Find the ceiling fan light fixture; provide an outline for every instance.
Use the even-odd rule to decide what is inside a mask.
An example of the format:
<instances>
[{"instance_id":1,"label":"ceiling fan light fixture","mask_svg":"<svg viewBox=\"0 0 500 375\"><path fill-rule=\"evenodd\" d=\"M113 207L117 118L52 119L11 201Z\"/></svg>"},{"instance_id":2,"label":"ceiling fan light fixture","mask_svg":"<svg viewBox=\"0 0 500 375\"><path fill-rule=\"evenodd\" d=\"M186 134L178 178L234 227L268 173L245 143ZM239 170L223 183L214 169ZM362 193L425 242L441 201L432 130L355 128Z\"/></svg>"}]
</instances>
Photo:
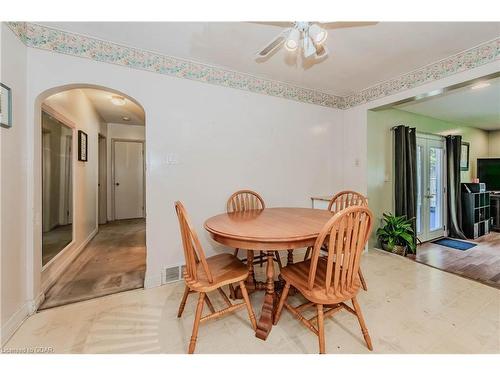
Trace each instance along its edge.
<instances>
[{"instance_id":1,"label":"ceiling fan light fixture","mask_svg":"<svg viewBox=\"0 0 500 375\"><path fill-rule=\"evenodd\" d=\"M304 38L303 43L303 50L304 56L306 59L312 57L315 53L316 55L316 47L315 47L312 39L308 36Z\"/></svg>"},{"instance_id":2,"label":"ceiling fan light fixture","mask_svg":"<svg viewBox=\"0 0 500 375\"><path fill-rule=\"evenodd\" d=\"M316 45L316 58L317 60L325 58L328 54L328 51L325 45Z\"/></svg>"},{"instance_id":3,"label":"ceiling fan light fixture","mask_svg":"<svg viewBox=\"0 0 500 375\"><path fill-rule=\"evenodd\" d=\"M285 48L289 51L293 51L297 50L298 46L299 46L300 32L298 29L294 28L290 32L288 37L285 43Z\"/></svg>"},{"instance_id":4,"label":"ceiling fan light fixture","mask_svg":"<svg viewBox=\"0 0 500 375\"><path fill-rule=\"evenodd\" d=\"M316 24L314 24L310 26L308 31L315 44L321 45L322 44L327 40L328 35L327 31Z\"/></svg>"},{"instance_id":5,"label":"ceiling fan light fixture","mask_svg":"<svg viewBox=\"0 0 500 375\"><path fill-rule=\"evenodd\" d=\"M115 95L111 97L111 103L117 106L121 106L125 105L126 101L124 97L120 96L117 96Z\"/></svg>"}]
</instances>

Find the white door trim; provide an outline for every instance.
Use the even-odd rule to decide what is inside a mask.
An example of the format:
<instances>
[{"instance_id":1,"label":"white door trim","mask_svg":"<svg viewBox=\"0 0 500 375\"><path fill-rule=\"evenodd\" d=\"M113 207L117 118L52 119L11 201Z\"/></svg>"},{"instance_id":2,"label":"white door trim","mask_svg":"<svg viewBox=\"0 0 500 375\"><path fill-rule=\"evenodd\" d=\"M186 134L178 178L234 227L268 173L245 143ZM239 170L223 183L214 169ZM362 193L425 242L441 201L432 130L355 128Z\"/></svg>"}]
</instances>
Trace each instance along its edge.
<instances>
[{"instance_id":1,"label":"white door trim","mask_svg":"<svg viewBox=\"0 0 500 375\"><path fill-rule=\"evenodd\" d=\"M108 214L108 202L107 204L108 196L108 169L107 140L107 136L106 136L98 132L98 180L97 195L98 199L97 206L97 220L98 226L107 222ZM101 181L100 176L101 168L103 161L104 163L103 169L104 177ZM101 155L101 142L104 142L104 155ZM104 218L101 217L101 210L103 206L105 213Z\"/></svg>"},{"instance_id":2,"label":"white door trim","mask_svg":"<svg viewBox=\"0 0 500 375\"><path fill-rule=\"evenodd\" d=\"M447 179L446 164L446 146L445 137L427 133L417 133L417 149L423 142L425 145L423 152L423 165L419 166L417 162L417 168L422 168L423 178L427 178L429 166L428 158L429 144L439 142L442 144L443 155L442 156L442 178L443 186L441 207L442 213L442 225L443 229L437 229L433 231L430 230L430 226L428 222L428 217L429 211L422 214L423 218L421 225L421 232L416 234L423 242L430 241L440 237L446 236L447 232L446 223L447 225L447 194L446 183ZM427 202L426 197L422 201ZM426 194L425 190L422 194ZM424 181L423 185L426 185ZM425 203L423 206L426 207Z\"/></svg>"},{"instance_id":3,"label":"white door trim","mask_svg":"<svg viewBox=\"0 0 500 375\"><path fill-rule=\"evenodd\" d=\"M143 216L146 217L146 183L145 168L146 164L145 159L145 140L137 139L112 138L111 141L111 201L111 205L112 219L116 221L115 198L115 142L125 142L140 143L142 144L143 162Z\"/></svg>"}]
</instances>

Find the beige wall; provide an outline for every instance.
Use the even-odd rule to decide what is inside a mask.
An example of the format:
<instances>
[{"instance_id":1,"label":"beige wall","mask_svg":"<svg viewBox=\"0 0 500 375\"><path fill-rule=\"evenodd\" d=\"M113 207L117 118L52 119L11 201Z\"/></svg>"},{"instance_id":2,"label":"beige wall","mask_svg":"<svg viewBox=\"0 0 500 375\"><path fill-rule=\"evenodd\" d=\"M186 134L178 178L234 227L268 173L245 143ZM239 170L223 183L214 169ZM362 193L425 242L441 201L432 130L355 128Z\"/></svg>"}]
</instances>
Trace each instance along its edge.
<instances>
[{"instance_id":1,"label":"beige wall","mask_svg":"<svg viewBox=\"0 0 500 375\"><path fill-rule=\"evenodd\" d=\"M491 157L496 157L496 158L500 157L500 130L496 130L494 131L489 131L488 134L488 156Z\"/></svg>"},{"instance_id":2,"label":"beige wall","mask_svg":"<svg viewBox=\"0 0 500 375\"><path fill-rule=\"evenodd\" d=\"M482 130L435 119L395 109L377 111L368 111L367 174L367 184L370 206L374 213L377 227L384 212L393 212L393 163L393 145L391 127L398 125L405 125L417 128L417 132L425 132L443 136L452 134L461 135L464 142L470 142L470 166L469 171L463 171L461 176L462 182L469 182L476 177L476 159L488 156L488 132ZM372 245L375 241L375 235L372 235Z\"/></svg>"},{"instance_id":3,"label":"beige wall","mask_svg":"<svg viewBox=\"0 0 500 375\"><path fill-rule=\"evenodd\" d=\"M26 77L27 61L26 49L5 24L1 22L1 60L0 81L12 89L13 105L13 128L0 128L0 170L1 188L0 203L1 207L0 244L1 255L0 260L0 273L1 297L0 301L1 345L10 336L27 315L32 307L28 304L27 285L29 278L26 274L26 258L27 222L33 220L33 213L27 204L26 199L28 180L27 171L29 154L27 140L30 136L26 123L26 111L27 101L26 96L27 81ZM41 216L36 216L35 220L41 221Z\"/></svg>"}]
</instances>

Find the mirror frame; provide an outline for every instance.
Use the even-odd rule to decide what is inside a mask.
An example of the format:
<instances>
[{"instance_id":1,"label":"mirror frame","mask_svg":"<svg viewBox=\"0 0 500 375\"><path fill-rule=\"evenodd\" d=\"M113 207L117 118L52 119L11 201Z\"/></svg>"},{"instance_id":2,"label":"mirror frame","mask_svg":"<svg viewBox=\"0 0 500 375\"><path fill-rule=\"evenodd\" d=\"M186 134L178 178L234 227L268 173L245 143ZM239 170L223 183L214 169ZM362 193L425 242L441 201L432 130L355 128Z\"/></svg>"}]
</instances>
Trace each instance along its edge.
<instances>
[{"instance_id":1,"label":"mirror frame","mask_svg":"<svg viewBox=\"0 0 500 375\"><path fill-rule=\"evenodd\" d=\"M44 266L42 262L42 272L48 268L52 263L69 249L74 246L76 240L75 239L76 232L75 227L75 216L76 201L75 197L76 185L76 156L75 152L76 148L76 140L77 129L75 123L70 120L46 104L42 103L40 113L44 112L54 118L65 126L71 129L72 139L72 151L71 156L72 160L71 164L72 170L72 176L71 181L72 185L72 204L73 208L72 213L72 238L70 243L69 243L63 248L48 262ZM41 146L39 152L41 153L40 157L43 161L42 148ZM43 183L39 190L39 194L42 195ZM42 124L40 121L40 133L42 130ZM43 245L40 250L43 252ZM41 258L43 260L43 253Z\"/></svg>"}]
</instances>

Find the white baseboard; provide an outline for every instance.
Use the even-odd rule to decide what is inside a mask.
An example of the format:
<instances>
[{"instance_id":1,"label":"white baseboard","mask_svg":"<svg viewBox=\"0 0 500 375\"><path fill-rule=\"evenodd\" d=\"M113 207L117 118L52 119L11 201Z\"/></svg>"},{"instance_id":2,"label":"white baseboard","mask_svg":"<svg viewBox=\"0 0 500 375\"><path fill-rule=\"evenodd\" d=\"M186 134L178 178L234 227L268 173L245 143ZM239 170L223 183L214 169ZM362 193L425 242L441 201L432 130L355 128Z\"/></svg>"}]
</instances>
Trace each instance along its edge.
<instances>
[{"instance_id":1,"label":"white baseboard","mask_svg":"<svg viewBox=\"0 0 500 375\"><path fill-rule=\"evenodd\" d=\"M44 300L45 298L45 293L40 293L36 298L36 299L28 301L13 315L10 318L1 328L0 334L1 340L1 346L3 347L6 343L29 316L33 315Z\"/></svg>"},{"instance_id":2,"label":"white baseboard","mask_svg":"<svg viewBox=\"0 0 500 375\"><path fill-rule=\"evenodd\" d=\"M16 331L29 316L29 303L27 302L21 306L9 319L1 328L0 334L1 340L1 347L3 347Z\"/></svg>"},{"instance_id":3,"label":"white baseboard","mask_svg":"<svg viewBox=\"0 0 500 375\"><path fill-rule=\"evenodd\" d=\"M44 302L45 298L45 293L42 292L33 300L28 301L28 310L29 315L32 315L33 314L37 311L39 306Z\"/></svg>"},{"instance_id":4,"label":"white baseboard","mask_svg":"<svg viewBox=\"0 0 500 375\"><path fill-rule=\"evenodd\" d=\"M98 226L92 232L78 247L71 249L65 254L61 254L60 261L52 267L43 271L42 274L42 281L41 290L44 294L57 280L66 269L76 258L82 251L87 245L95 236L98 232ZM44 280L44 272L47 275Z\"/></svg>"}]
</instances>

